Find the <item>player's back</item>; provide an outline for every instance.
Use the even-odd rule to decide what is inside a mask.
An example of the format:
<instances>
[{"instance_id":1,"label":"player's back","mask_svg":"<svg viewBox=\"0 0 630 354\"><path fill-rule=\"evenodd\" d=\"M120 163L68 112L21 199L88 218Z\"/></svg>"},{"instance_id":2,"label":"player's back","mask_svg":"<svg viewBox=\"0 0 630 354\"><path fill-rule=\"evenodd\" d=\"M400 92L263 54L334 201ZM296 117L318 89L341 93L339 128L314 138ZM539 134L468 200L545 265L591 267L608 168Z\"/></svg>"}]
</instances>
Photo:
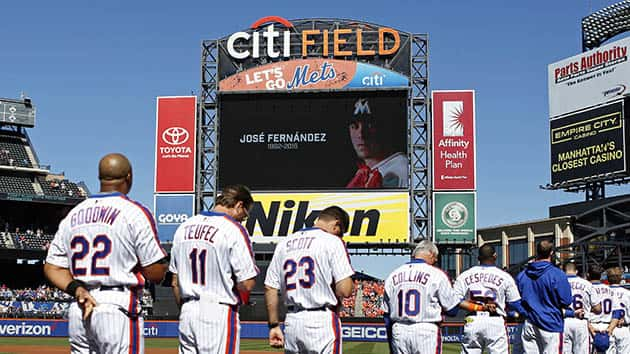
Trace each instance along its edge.
<instances>
[{"instance_id":1,"label":"player's back","mask_svg":"<svg viewBox=\"0 0 630 354\"><path fill-rule=\"evenodd\" d=\"M627 289L618 284L612 285L610 287L619 304L620 308L624 311L624 324L627 326L630 322L630 290Z\"/></svg>"},{"instance_id":2,"label":"player's back","mask_svg":"<svg viewBox=\"0 0 630 354\"><path fill-rule=\"evenodd\" d=\"M588 318L592 318L591 311L592 307L600 303L598 294L596 293L592 283L584 279L574 275L569 275L568 280L571 287L573 302L570 307L575 311L576 310L583 309Z\"/></svg>"},{"instance_id":3,"label":"player's back","mask_svg":"<svg viewBox=\"0 0 630 354\"><path fill-rule=\"evenodd\" d=\"M519 300L520 296L514 280L510 274L493 265L479 265L471 268L460 274L456 280L454 287L456 294L461 298L477 302L488 303L492 302L498 304L497 313L506 317L506 302L511 302Z\"/></svg>"},{"instance_id":4,"label":"player's back","mask_svg":"<svg viewBox=\"0 0 630 354\"><path fill-rule=\"evenodd\" d=\"M311 309L336 306L338 301L334 289L335 283L341 280L352 276L354 272L351 267L348 255L343 242L340 238L317 228L306 228L291 235L278 244L267 274L266 285L281 289L286 305L304 309Z\"/></svg>"},{"instance_id":5,"label":"player's back","mask_svg":"<svg viewBox=\"0 0 630 354\"><path fill-rule=\"evenodd\" d=\"M177 276L182 298L203 298L221 303L233 305L237 304L239 299L233 290L236 282L254 277L258 274L248 234L242 225L226 214L209 211L205 211L190 218L179 226L174 236L171 254L171 269Z\"/></svg>"},{"instance_id":6,"label":"player's back","mask_svg":"<svg viewBox=\"0 0 630 354\"><path fill-rule=\"evenodd\" d=\"M419 260L415 259L394 270L386 279L385 284L386 300L385 309L392 321L413 323L428 322L440 322L442 318L441 314L443 308L449 310L459 303L451 286L447 275L439 269Z\"/></svg>"},{"instance_id":7,"label":"player's back","mask_svg":"<svg viewBox=\"0 0 630 354\"><path fill-rule=\"evenodd\" d=\"M140 204L129 199L123 193L109 193L91 196L73 208L62 222L49 251L48 260L57 265L65 265L62 258L67 257L67 265L74 277L87 283L89 287L110 286L141 286L145 283L138 266L145 267L167 256L158 241L153 218L150 212Z\"/></svg>"},{"instance_id":8,"label":"player's back","mask_svg":"<svg viewBox=\"0 0 630 354\"><path fill-rule=\"evenodd\" d=\"M594 314L590 320L595 323L610 323L612 319L612 315L613 311L618 309L619 305L613 291L607 284L599 283L593 283L593 289L599 297L601 301L602 310L600 314Z\"/></svg>"}]
</instances>

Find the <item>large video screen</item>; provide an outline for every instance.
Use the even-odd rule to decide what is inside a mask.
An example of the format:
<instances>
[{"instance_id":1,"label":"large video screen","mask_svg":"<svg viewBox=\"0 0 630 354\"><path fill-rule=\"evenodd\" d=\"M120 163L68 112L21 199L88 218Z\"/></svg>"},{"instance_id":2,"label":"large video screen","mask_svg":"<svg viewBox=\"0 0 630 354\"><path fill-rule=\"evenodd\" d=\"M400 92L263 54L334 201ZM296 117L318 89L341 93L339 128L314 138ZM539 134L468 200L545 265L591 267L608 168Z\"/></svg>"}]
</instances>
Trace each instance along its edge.
<instances>
[{"instance_id":1,"label":"large video screen","mask_svg":"<svg viewBox=\"0 0 630 354\"><path fill-rule=\"evenodd\" d=\"M570 182L586 178L609 173L622 173L627 171L626 161L627 157L625 140L626 134L624 115L624 104L621 100L616 102L551 120L551 175L552 183Z\"/></svg>"},{"instance_id":2,"label":"large video screen","mask_svg":"<svg viewBox=\"0 0 630 354\"><path fill-rule=\"evenodd\" d=\"M218 187L236 183L248 185L252 190L264 191L293 190L370 189L403 189L409 186L409 164L407 154L407 90L388 91L295 93L225 94L220 96L219 123L219 154Z\"/></svg>"}]
</instances>

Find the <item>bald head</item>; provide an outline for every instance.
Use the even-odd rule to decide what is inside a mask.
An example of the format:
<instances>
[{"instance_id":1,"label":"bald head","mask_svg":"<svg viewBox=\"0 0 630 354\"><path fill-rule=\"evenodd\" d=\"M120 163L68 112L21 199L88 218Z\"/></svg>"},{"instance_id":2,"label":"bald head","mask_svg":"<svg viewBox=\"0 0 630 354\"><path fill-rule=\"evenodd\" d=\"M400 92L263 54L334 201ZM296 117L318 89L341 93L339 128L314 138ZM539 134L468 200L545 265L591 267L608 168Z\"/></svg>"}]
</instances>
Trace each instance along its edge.
<instances>
[{"instance_id":1,"label":"bald head","mask_svg":"<svg viewBox=\"0 0 630 354\"><path fill-rule=\"evenodd\" d=\"M575 264L576 263L569 262L564 265L564 269L566 274L569 275L577 275L577 268Z\"/></svg>"},{"instance_id":2,"label":"bald head","mask_svg":"<svg viewBox=\"0 0 630 354\"><path fill-rule=\"evenodd\" d=\"M111 153L102 158L99 163L99 179L101 183L101 191L104 192L118 191L127 194L131 188L132 180L132 170L130 162L124 155L117 153Z\"/></svg>"}]
</instances>

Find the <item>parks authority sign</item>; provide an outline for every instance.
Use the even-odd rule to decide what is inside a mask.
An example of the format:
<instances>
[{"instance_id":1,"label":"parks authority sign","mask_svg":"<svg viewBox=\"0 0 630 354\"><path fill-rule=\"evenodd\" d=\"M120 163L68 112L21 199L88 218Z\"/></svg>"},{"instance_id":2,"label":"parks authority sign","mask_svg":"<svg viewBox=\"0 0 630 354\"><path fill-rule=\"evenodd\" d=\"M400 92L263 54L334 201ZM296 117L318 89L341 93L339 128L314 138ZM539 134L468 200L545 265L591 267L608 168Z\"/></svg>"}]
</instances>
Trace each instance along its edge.
<instances>
[{"instance_id":1,"label":"parks authority sign","mask_svg":"<svg viewBox=\"0 0 630 354\"><path fill-rule=\"evenodd\" d=\"M433 229L434 241L439 244L473 244L476 240L476 192L435 192L433 195Z\"/></svg>"}]
</instances>

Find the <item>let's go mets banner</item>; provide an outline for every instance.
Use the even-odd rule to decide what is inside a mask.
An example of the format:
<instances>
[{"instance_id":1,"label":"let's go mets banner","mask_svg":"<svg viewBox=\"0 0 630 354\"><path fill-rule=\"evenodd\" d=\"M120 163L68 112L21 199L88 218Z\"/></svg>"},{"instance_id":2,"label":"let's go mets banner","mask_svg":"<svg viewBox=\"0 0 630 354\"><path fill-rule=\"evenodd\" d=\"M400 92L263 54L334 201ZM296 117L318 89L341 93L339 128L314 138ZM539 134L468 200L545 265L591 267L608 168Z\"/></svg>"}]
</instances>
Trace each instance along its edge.
<instances>
[{"instance_id":1,"label":"let's go mets banner","mask_svg":"<svg viewBox=\"0 0 630 354\"><path fill-rule=\"evenodd\" d=\"M197 102L195 96L186 96L182 97L157 97L156 133L155 193L194 193L195 177L196 119Z\"/></svg>"},{"instance_id":2,"label":"let's go mets banner","mask_svg":"<svg viewBox=\"0 0 630 354\"><path fill-rule=\"evenodd\" d=\"M347 232L344 237L345 242L408 242L409 228L409 192L339 192L337 193L254 193L253 197L255 202L246 223L246 227L252 237L252 241L261 243L270 242L277 242L288 235L303 228L312 226L320 211L332 205L336 205L344 209L350 216L350 224Z\"/></svg>"},{"instance_id":3,"label":"let's go mets banner","mask_svg":"<svg viewBox=\"0 0 630 354\"><path fill-rule=\"evenodd\" d=\"M410 84L408 77L399 73L366 63L333 59L300 59L263 65L237 73L220 81L219 90L223 92L236 91L285 91L308 90L337 89L372 88L387 88L406 87Z\"/></svg>"}]
</instances>

